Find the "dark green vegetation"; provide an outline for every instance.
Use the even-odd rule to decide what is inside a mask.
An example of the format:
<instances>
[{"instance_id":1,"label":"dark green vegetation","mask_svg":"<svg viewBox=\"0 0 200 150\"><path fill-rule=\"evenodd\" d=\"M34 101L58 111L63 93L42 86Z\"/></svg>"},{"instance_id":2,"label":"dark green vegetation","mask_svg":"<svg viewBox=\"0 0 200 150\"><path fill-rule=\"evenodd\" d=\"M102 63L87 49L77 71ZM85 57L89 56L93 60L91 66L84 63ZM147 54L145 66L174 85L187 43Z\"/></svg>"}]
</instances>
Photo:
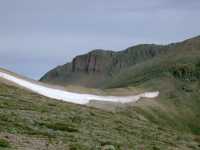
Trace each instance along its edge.
<instances>
[{"instance_id":1,"label":"dark green vegetation","mask_svg":"<svg viewBox=\"0 0 200 150\"><path fill-rule=\"evenodd\" d=\"M184 130L179 131L172 128L157 124L150 115L152 113L146 114L148 111L145 112L141 110L139 106L135 106L121 109L116 112L108 112L101 110L81 106L52 100L26 91L21 89L3 84L0 84L0 133L4 133L4 135L10 135L7 140L11 143L11 149L21 149L29 147L34 147L34 143L30 142L34 139L38 139L41 141L36 144L42 148L47 149L54 146L56 150L60 147L61 150L76 149L80 150L99 149L105 146L112 148L124 150L127 149L139 150L143 148L149 150L162 149L173 149L177 148L183 150L194 149L198 149L200 142L197 135L193 135L190 131ZM13 141L11 137L15 135L19 138L24 136L28 142L23 141L20 143ZM9 146L8 143L3 140L1 146ZM44 147L44 140L47 144ZM24 143L29 143L25 145Z\"/></svg>"},{"instance_id":2,"label":"dark green vegetation","mask_svg":"<svg viewBox=\"0 0 200 150\"><path fill-rule=\"evenodd\" d=\"M6 140L4 139L0 139L0 148L6 148L10 147L10 143Z\"/></svg>"}]
</instances>

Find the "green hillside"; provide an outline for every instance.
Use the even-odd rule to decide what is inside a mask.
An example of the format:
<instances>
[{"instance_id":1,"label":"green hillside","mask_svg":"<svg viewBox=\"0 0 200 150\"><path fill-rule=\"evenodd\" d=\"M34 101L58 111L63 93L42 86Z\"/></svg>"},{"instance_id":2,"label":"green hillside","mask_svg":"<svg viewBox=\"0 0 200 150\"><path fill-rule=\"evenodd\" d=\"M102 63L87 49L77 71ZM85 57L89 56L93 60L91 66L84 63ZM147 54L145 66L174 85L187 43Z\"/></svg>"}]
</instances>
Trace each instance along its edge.
<instances>
[{"instance_id":1,"label":"green hillside","mask_svg":"<svg viewBox=\"0 0 200 150\"><path fill-rule=\"evenodd\" d=\"M198 149L200 145L199 137L188 130L180 130L155 123L154 121L148 118L146 113L151 114L147 111L141 111L140 106L136 106L119 110L115 112L110 112L57 101L53 100L25 91L21 89L3 84L0 84L0 149L19 149L21 150L30 148L35 149L44 148L42 149L71 150L78 150L101 149L107 147L123 150L126 149L135 150L146 149L144 150L171 149L178 149L183 150L194 149Z\"/></svg>"},{"instance_id":2,"label":"green hillside","mask_svg":"<svg viewBox=\"0 0 200 150\"><path fill-rule=\"evenodd\" d=\"M174 78L183 80L198 81L199 77L198 69L200 60L200 37L196 37L179 43L171 44L167 46L166 47L167 51L164 55L160 55L151 59L149 59L131 66L119 71L114 77L106 82L105 87L108 88L120 87L139 84L150 80L167 77L168 78Z\"/></svg>"},{"instance_id":3,"label":"green hillside","mask_svg":"<svg viewBox=\"0 0 200 150\"><path fill-rule=\"evenodd\" d=\"M147 102L144 103L142 107L137 108L137 112L143 113L148 119L157 124L158 124L175 128L178 130L189 131L197 135L200 135L200 121L199 117L200 111L200 72L200 38L198 37L178 44L172 45L173 51L172 51L166 55L151 59L145 62L129 68L121 72L106 85L106 88L126 87L131 86L143 89L150 90L159 90L161 94L154 105Z\"/></svg>"}]
</instances>

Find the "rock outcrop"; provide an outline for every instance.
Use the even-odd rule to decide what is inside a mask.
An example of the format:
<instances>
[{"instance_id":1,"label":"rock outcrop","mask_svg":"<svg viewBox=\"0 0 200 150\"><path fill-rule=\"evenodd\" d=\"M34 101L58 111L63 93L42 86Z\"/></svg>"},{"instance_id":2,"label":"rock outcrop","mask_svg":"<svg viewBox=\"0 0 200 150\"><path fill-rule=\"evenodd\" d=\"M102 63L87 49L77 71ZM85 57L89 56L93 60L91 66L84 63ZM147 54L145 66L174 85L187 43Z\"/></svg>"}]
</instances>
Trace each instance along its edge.
<instances>
[{"instance_id":1,"label":"rock outcrop","mask_svg":"<svg viewBox=\"0 0 200 150\"><path fill-rule=\"evenodd\" d=\"M40 81L45 82L56 84L60 84L64 85L71 84L76 84L95 87L99 85L109 78L118 73L123 69L136 64L143 61L150 59L162 53L165 53L167 49L163 46L156 45L152 44L143 44L145 45L140 45L128 48L125 50L117 52L111 51L102 50L98 49L99 50L94 50L86 54L75 57L71 63L68 63L62 66L59 66L54 69L50 71L41 78ZM88 84L88 81L92 82L90 83L92 84Z\"/></svg>"},{"instance_id":2,"label":"rock outcrop","mask_svg":"<svg viewBox=\"0 0 200 150\"><path fill-rule=\"evenodd\" d=\"M80 85L90 87L102 87L105 83L109 81L122 72L128 72L130 75L134 70L130 68L140 63L144 63L149 60L156 58L161 58L160 55L168 57L162 59L170 59L174 58L181 53L188 55L195 55L198 50L199 52L200 46L200 36L193 38L178 43L174 43L167 45L143 44L131 47L119 52L102 50L98 49L99 50L94 50L86 54L75 57L72 62L59 66L45 74L41 79L42 82L57 84L68 85ZM157 61L159 60L154 60Z\"/></svg>"}]
</instances>

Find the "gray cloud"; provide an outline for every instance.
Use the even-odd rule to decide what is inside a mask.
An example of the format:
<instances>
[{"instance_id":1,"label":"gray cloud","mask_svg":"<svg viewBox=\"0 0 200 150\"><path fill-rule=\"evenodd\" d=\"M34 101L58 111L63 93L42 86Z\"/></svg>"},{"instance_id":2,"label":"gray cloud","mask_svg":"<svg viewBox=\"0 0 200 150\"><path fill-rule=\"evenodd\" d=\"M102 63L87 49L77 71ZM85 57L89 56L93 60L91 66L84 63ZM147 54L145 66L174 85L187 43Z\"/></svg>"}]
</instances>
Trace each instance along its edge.
<instances>
[{"instance_id":1,"label":"gray cloud","mask_svg":"<svg viewBox=\"0 0 200 150\"><path fill-rule=\"evenodd\" d=\"M200 15L200 0L147 0L100 0L72 0L74 1L66 0L7 0L5 1L0 1L0 67L4 67L31 77L38 78L45 72L55 66L70 61L76 55L84 53L92 49L99 48L119 50L140 43L167 43L182 40L200 34L200 20L198 19Z\"/></svg>"}]
</instances>

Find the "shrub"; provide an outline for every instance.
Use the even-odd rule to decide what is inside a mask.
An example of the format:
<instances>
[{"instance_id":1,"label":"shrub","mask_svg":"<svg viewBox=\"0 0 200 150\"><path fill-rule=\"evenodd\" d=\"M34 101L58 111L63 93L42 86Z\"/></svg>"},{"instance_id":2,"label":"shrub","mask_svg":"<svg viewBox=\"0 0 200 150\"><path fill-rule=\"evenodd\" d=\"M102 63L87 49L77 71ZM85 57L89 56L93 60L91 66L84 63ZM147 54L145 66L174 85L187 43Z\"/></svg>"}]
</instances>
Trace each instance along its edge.
<instances>
[{"instance_id":1,"label":"shrub","mask_svg":"<svg viewBox=\"0 0 200 150\"><path fill-rule=\"evenodd\" d=\"M53 129L54 130L58 130L70 132L78 132L78 130L74 125L62 123L56 123L54 124L46 124L47 127Z\"/></svg>"},{"instance_id":2,"label":"shrub","mask_svg":"<svg viewBox=\"0 0 200 150\"><path fill-rule=\"evenodd\" d=\"M0 147L6 148L10 147L10 143L8 141L4 139L0 139Z\"/></svg>"}]
</instances>

